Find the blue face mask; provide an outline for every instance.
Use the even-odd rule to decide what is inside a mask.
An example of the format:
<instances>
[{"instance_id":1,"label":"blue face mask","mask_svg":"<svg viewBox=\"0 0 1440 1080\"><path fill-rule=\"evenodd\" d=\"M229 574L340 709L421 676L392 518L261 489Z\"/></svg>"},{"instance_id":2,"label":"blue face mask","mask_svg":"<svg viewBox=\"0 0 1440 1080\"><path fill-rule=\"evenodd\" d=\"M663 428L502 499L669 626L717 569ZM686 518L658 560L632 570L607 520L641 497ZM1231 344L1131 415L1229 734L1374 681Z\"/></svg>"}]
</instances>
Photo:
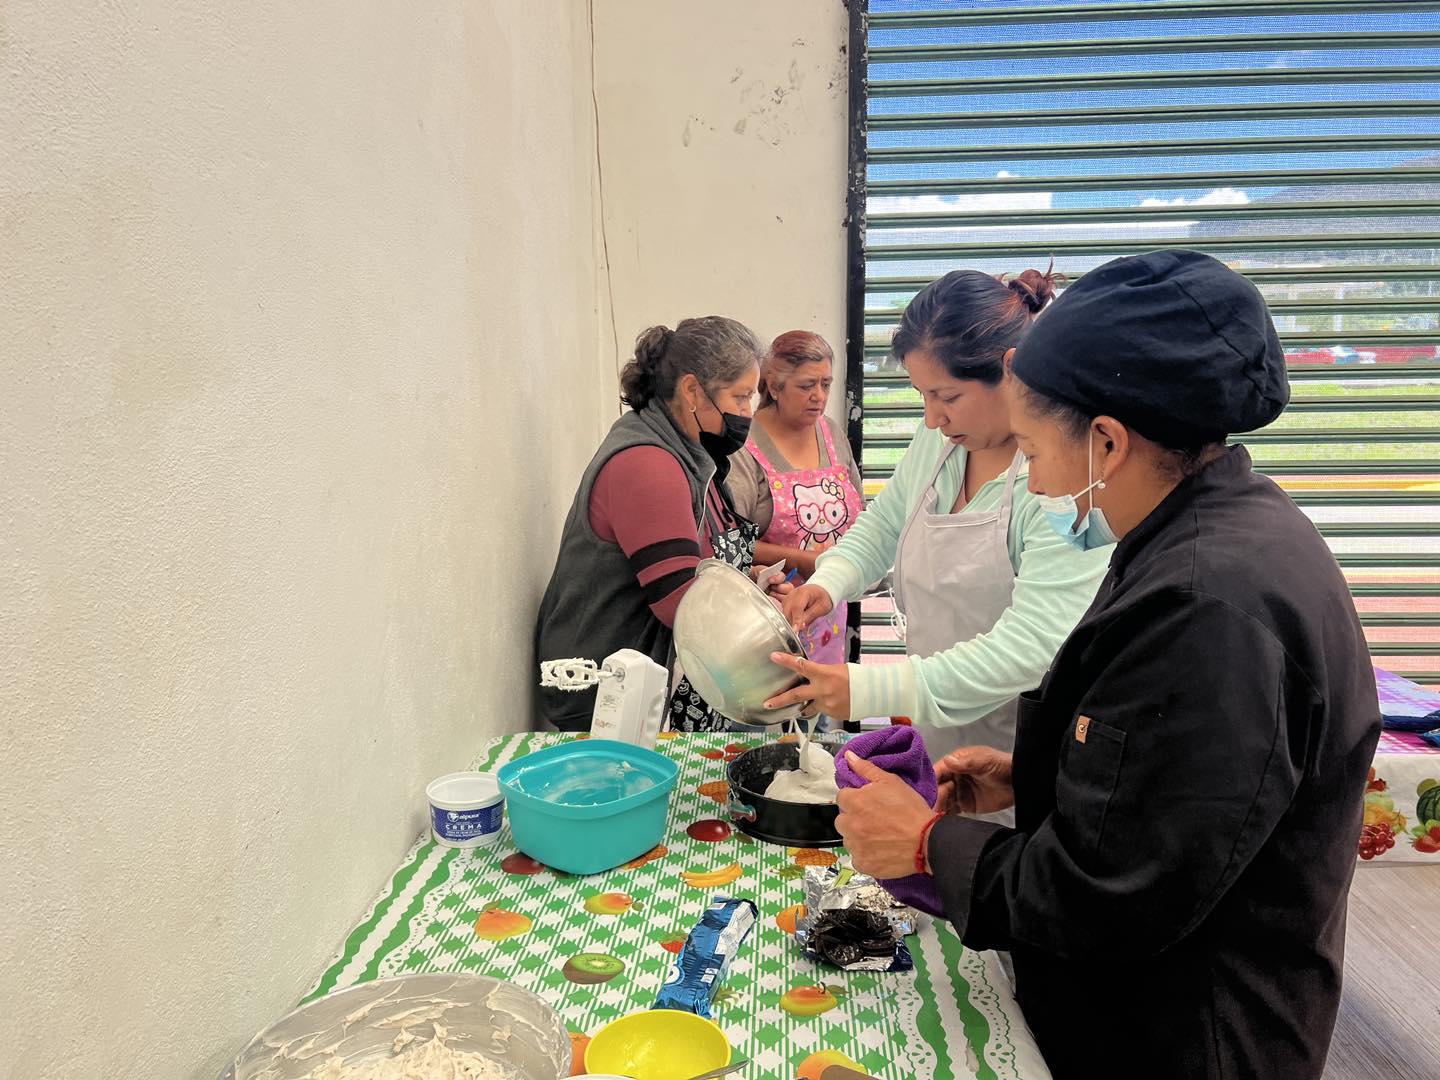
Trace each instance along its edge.
<instances>
[{"instance_id":1,"label":"blue face mask","mask_svg":"<svg viewBox=\"0 0 1440 1080\"><path fill-rule=\"evenodd\" d=\"M1092 480L1087 487L1077 494L1055 497L1039 495L1037 501L1054 531L1072 546L1080 550L1091 550L1118 542L1118 538L1108 523L1103 511L1094 505L1093 496L1089 512L1077 522L1079 515L1077 499L1093 490L1105 490L1103 476L1099 481ZM1086 477L1093 476L1093 457Z\"/></svg>"}]
</instances>

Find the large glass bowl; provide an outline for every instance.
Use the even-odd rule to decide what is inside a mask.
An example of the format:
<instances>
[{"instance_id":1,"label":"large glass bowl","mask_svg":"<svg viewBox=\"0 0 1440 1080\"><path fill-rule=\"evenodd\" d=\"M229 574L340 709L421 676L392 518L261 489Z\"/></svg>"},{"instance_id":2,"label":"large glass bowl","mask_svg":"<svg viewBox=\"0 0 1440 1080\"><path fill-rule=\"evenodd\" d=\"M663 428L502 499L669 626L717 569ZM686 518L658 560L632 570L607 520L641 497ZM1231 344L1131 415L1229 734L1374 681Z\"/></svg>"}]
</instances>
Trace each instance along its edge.
<instances>
[{"instance_id":1,"label":"large glass bowl","mask_svg":"<svg viewBox=\"0 0 1440 1080\"><path fill-rule=\"evenodd\" d=\"M486 1056L511 1068L522 1080L552 1080L570 1075L572 1042L558 1014L535 995L503 980L469 974L420 974L372 981L311 1001L264 1029L221 1074L220 1080L300 1080L332 1057L339 1056L348 1064L388 1055L402 1029L421 1039L431 1038L437 1023L446 1030L446 1045Z\"/></svg>"}]
</instances>

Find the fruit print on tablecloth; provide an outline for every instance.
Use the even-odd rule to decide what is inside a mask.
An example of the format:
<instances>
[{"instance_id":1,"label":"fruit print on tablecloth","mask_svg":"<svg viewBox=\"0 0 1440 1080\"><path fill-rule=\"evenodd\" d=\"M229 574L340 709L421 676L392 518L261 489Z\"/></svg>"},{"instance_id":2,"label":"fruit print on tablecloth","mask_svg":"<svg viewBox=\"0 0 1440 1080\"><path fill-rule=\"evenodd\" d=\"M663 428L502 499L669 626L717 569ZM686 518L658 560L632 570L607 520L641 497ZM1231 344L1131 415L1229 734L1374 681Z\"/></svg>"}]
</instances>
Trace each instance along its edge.
<instances>
[{"instance_id":1,"label":"fruit print on tablecloth","mask_svg":"<svg viewBox=\"0 0 1440 1080\"><path fill-rule=\"evenodd\" d=\"M718 819L699 819L687 826L686 833L693 839L705 842L720 842L730 838L734 831L729 824Z\"/></svg>"},{"instance_id":2,"label":"fruit print on tablecloth","mask_svg":"<svg viewBox=\"0 0 1440 1080\"><path fill-rule=\"evenodd\" d=\"M797 1066L797 1080L819 1080L827 1066L841 1065L857 1071L864 1072L863 1066L837 1051L828 1050L806 1056Z\"/></svg>"},{"instance_id":3,"label":"fruit print on tablecloth","mask_svg":"<svg viewBox=\"0 0 1440 1080\"><path fill-rule=\"evenodd\" d=\"M619 958L601 953L582 953L568 959L562 969L562 973L570 982L582 985L596 985L608 982L622 974L627 966Z\"/></svg>"},{"instance_id":4,"label":"fruit print on tablecloth","mask_svg":"<svg viewBox=\"0 0 1440 1080\"><path fill-rule=\"evenodd\" d=\"M1414 852L1424 855L1440 854L1440 779L1423 778L1416 787L1413 822L1402 810L1403 801L1398 805L1390 783L1372 766L1368 772L1364 803L1362 828L1357 851L1361 861L1371 861L1394 849L1404 840Z\"/></svg>"},{"instance_id":5,"label":"fruit print on tablecloth","mask_svg":"<svg viewBox=\"0 0 1440 1080\"><path fill-rule=\"evenodd\" d=\"M669 855L669 850L663 843L633 860L623 865L620 869L629 870L637 869L645 864L657 861Z\"/></svg>"},{"instance_id":6,"label":"fruit print on tablecloth","mask_svg":"<svg viewBox=\"0 0 1440 1080\"><path fill-rule=\"evenodd\" d=\"M507 910L497 905L490 905L483 909L477 916L474 927L476 936L486 940L497 941L503 940L529 932L534 924L529 917L517 912Z\"/></svg>"},{"instance_id":7,"label":"fruit print on tablecloth","mask_svg":"<svg viewBox=\"0 0 1440 1080\"><path fill-rule=\"evenodd\" d=\"M714 893L753 897L761 909L759 921L715 1004L715 1019L754 1062L755 1074L790 1080L808 1063L846 1063L881 1078L969 1074L958 1028L940 1029L933 994L959 995L941 1011L966 1019L966 1036L986 1047L979 1075L1014 1080L1014 1048L1005 1039L1009 1026L985 980L983 960L929 931L915 977L900 980L822 970L803 956L777 918L798 905L804 860L836 857L837 849L792 849L757 843L737 831L721 840L695 839L686 830L696 822L711 821L705 796L724 802L723 764L677 748L672 758L681 764L679 795L673 800L661 858L637 860L628 867L585 878L561 874L517 856L506 830L494 848L438 853L429 844L417 849L411 864L435 869L395 924L375 931L385 938L365 978L419 971L464 970L506 978L539 994L560 1012L577 1038L593 1034L610 1019L651 1005L682 941ZM488 908L525 917L530 929L495 941L476 935L475 924ZM780 1007L787 994L817 986L818 992L792 994L802 1007L794 1014ZM730 875L740 876L714 889L689 882ZM503 762L493 753L476 767L493 769ZM618 909L614 914L586 911L587 904ZM614 974L600 957L612 958L624 967ZM629 897L629 905L594 897ZM520 736L506 742L526 744L534 737Z\"/></svg>"},{"instance_id":8,"label":"fruit print on tablecloth","mask_svg":"<svg viewBox=\"0 0 1440 1080\"><path fill-rule=\"evenodd\" d=\"M792 936L797 932L798 924L805 916L807 910L805 904L793 904L776 914L775 919L776 925L785 933Z\"/></svg>"},{"instance_id":9,"label":"fruit print on tablecloth","mask_svg":"<svg viewBox=\"0 0 1440 1080\"><path fill-rule=\"evenodd\" d=\"M594 916L617 917L626 914L635 904L635 900L629 894L616 891L593 893L586 895L582 905L584 911Z\"/></svg>"},{"instance_id":10,"label":"fruit print on tablecloth","mask_svg":"<svg viewBox=\"0 0 1440 1080\"><path fill-rule=\"evenodd\" d=\"M683 872L680 876L682 881L691 888L709 892L720 889L724 889L740 880L744 875L744 868L737 862L733 862L714 869L702 868ZM696 921L703 912L708 901L704 901L697 910Z\"/></svg>"},{"instance_id":11,"label":"fruit print on tablecloth","mask_svg":"<svg viewBox=\"0 0 1440 1080\"><path fill-rule=\"evenodd\" d=\"M788 990L779 1000L779 1008L792 1016L799 1017L817 1016L837 1007L846 993L846 989L843 985L827 984L802 984Z\"/></svg>"},{"instance_id":12,"label":"fruit print on tablecloth","mask_svg":"<svg viewBox=\"0 0 1440 1080\"><path fill-rule=\"evenodd\" d=\"M1440 854L1440 779L1432 778L1423 779L1417 786L1416 821L1410 832L1412 848L1423 854Z\"/></svg>"}]
</instances>

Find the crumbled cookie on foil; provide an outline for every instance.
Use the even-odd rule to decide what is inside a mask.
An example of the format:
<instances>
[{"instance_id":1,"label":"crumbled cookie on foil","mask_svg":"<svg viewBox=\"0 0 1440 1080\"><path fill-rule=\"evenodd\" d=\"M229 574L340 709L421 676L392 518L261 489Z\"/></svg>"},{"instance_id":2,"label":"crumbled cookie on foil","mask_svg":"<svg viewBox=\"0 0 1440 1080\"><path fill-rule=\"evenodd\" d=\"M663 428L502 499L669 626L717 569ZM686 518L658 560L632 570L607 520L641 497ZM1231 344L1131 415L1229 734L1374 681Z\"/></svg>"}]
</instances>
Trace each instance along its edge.
<instances>
[{"instance_id":1,"label":"crumbled cookie on foil","mask_svg":"<svg viewBox=\"0 0 1440 1080\"><path fill-rule=\"evenodd\" d=\"M913 969L913 959L902 938L916 931L918 912L898 902L871 877L833 866L807 868L803 882L806 914L797 924L796 939L810 959L844 970L905 972Z\"/></svg>"}]
</instances>

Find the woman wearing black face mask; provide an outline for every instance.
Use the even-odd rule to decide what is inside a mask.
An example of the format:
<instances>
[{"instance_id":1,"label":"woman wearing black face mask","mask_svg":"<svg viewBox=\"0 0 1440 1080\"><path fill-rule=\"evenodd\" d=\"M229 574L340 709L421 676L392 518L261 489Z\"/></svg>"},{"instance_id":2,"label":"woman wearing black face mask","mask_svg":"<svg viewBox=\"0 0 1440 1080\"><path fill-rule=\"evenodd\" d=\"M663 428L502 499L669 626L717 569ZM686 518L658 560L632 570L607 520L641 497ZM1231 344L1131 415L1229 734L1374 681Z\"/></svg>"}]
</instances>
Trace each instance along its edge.
<instances>
[{"instance_id":1,"label":"woman wearing black face mask","mask_svg":"<svg viewBox=\"0 0 1440 1080\"><path fill-rule=\"evenodd\" d=\"M763 346L747 328L732 319L711 316L681 321L674 330L657 325L638 337L634 357L621 374L622 399L631 409L612 428L583 475L564 528L557 563L540 609L536 635L537 659L583 657L599 662L621 648L637 649L665 666L671 661L673 617L701 559L717 557L748 573L759 528L736 512L724 483L731 455L746 445ZM541 689L542 717L562 730L587 730L594 704L594 690L578 693ZM670 702L669 724L677 730L723 730L730 725L681 680Z\"/></svg>"}]
</instances>

